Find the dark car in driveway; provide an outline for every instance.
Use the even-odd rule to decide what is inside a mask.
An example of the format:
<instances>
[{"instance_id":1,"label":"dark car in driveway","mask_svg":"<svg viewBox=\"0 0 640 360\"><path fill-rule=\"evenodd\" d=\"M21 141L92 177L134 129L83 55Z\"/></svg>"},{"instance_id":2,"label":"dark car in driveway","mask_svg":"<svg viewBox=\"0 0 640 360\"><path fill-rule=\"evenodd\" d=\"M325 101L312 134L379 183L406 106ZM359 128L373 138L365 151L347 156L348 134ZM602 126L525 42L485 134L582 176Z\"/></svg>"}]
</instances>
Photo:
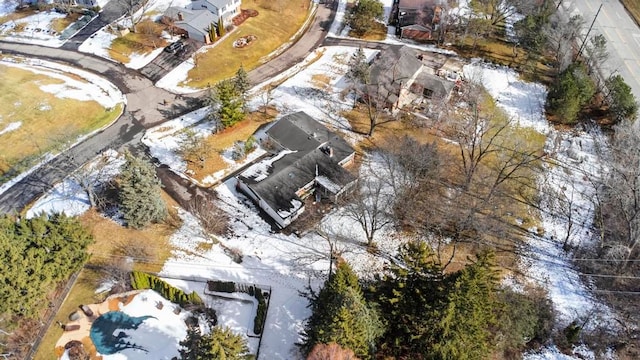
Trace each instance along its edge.
<instances>
[{"instance_id":1,"label":"dark car in driveway","mask_svg":"<svg viewBox=\"0 0 640 360\"><path fill-rule=\"evenodd\" d=\"M171 53L175 53L179 50L183 48L184 46L183 42L179 40L165 47L164 51Z\"/></svg>"}]
</instances>

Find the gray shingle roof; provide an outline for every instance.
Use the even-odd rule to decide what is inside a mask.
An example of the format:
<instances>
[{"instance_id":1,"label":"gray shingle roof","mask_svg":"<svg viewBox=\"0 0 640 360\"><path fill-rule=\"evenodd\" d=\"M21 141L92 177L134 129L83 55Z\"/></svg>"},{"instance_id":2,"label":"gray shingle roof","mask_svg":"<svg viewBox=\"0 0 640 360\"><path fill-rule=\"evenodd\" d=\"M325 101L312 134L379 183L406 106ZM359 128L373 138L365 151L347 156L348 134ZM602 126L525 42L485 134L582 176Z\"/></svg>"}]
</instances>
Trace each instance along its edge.
<instances>
[{"instance_id":1,"label":"gray shingle roof","mask_svg":"<svg viewBox=\"0 0 640 360\"><path fill-rule=\"evenodd\" d=\"M293 151L272 162L267 177L256 177L254 172L250 167L237 177L277 212L287 212L292 209L293 200L300 200L296 194L299 189L314 181L316 174L323 176L339 186L344 186L354 181L355 177L343 168L339 163L354 152L353 148L343 139L303 112L298 112L284 117L277 121L266 133L285 148ZM330 146L334 149L332 158L325 146Z\"/></svg>"}]
</instances>

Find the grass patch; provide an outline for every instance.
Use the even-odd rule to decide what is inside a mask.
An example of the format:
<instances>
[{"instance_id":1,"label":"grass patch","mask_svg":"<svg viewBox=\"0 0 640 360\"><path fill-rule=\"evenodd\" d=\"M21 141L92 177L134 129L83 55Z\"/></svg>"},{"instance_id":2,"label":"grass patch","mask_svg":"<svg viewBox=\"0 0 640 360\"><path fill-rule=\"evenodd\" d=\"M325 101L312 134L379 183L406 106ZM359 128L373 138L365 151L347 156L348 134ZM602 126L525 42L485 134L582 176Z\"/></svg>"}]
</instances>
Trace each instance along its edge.
<instances>
[{"instance_id":1,"label":"grass patch","mask_svg":"<svg viewBox=\"0 0 640 360\"><path fill-rule=\"evenodd\" d=\"M631 15L634 20L637 24L640 24L640 1L636 0L621 0L622 3L626 9Z\"/></svg>"},{"instance_id":2,"label":"grass patch","mask_svg":"<svg viewBox=\"0 0 640 360\"><path fill-rule=\"evenodd\" d=\"M81 272L74 286L72 287L66 300L61 306L51 326L46 333L34 357L35 360L44 360L57 359L62 353L55 350L55 344L63 333L62 329L56 325L56 320L64 324L69 321L68 316L77 310L79 305L84 304L98 303L104 300L104 295L94 293L95 289L99 286L100 278L100 274L94 270L84 268Z\"/></svg>"},{"instance_id":3,"label":"grass patch","mask_svg":"<svg viewBox=\"0 0 640 360\"><path fill-rule=\"evenodd\" d=\"M169 195L163 192L162 196L166 203L169 211L169 216L164 223L150 225L140 230L123 227L92 210L84 214L80 218L82 222L91 232L95 239L95 243L90 246L88 252L93 255L90 263L94 265L103 265L112 259L111 257L129 256L139 259L134 266L134 270L154 272L159 272L166 260L170 257L172 249L169 242L169 238L180 226L181 222L176 209L177 205Z\"/></svg>"},{"instance_id":4,"label":"grass patch","mask_svg":"<svg viewBox=\"0 0 640 360\"><path fill-rule=\"evenodd\" d=\"M481 57L490 62L510 67L518 70L525 79L533 80L548 84L552 82L555 75L552 68L545 64L547 63L544 57L532 64L527 64L527 51L519 47L514 47L514 44L503 40L489 37L478 40L476 48L473 50L473 39L468 37L462 40L462 44L454 46L455 50L461 57L468 58Z\"/></svg>"},{"instance_id":5,"label":"grass patch","mask_svg":"<svg viewBox=\"0 0 640 360\"><path fill-rule=\"evenodd\" d=\"M385 40L387 35L387 26L383 23L379 22L375 22L372 29L366 33L362 36L357 36L352 29L349 33L349 36L359 38L365 40L373 40L371 41Z\"/></svg>"},{"instance_id":6,"label":"grass patch","mask_svg":"<svg viewBox=\"0 0 640 360\"><path fill-rule=\"evenodd\" d=\"M67 14L67 16L63 18L58 18L54 19L51 23L51 28L55 31L59 33L60 33L64 30L72 23L76 21L82 16L80 13L76 13L72 12L72 13Z\"/></svg>"},{"instance_id":7,"label":"grass patch","mask_svg":"<svg viewBox=\"0 0 640 360\"><path fill-rule=\"evenodd\" d=\"M63 81L18 68L0 65L0 131L10 124L20 122L18 129L0 134L0 183L4 182L18 173L32 166L39 161L42 154L64 148L80 136L108 124L116 118L122 110L121 105L111 109L106 109L96 102L57 97L40 89L44 85L63 84Z\"/></svg>"},{"instance_id":8,"label":"grass patch","mask_svg":"<svg viewBox=\"0 0 640 360\"><path fill-rule=\"evenodd\" d=\"M112 41L109 51L109 56L113 59L119 62L126 63L130 63L130 57L134 54L147 54L156 49L167 45L167 41L161 36L163 25L147 20L138 25L138 29L149 29L144 32L131 33L118 37Z\"/></svg>"},{"instance_id":9,"label":"grass patch","mask_svg":"<svg viewBox=\"0 0 640 360\"><path fill-rule=\"evenodd\" d=\"M273 6L273 0L260 0L244 5L248 8L253 8L259 12L258 16L249 18L228 36L204 53L200 53L195 56L196 67L189 71L188 78L185 85L196 88L202 88L216 83L224 79L232 77L241 65L248 71L255 68L263 62L266 57L291 39L303 24L309 12L309 0L297 0L279 1L280 7ZM241 49L234 48L232 44L236 39L248 35L254 35L258 38L251 45Z\"/></svg>"},{"instance_id":10,"label":"grass patch","mask_svg":"<svg viewBox=\"0 0 640 360\"><path fill-rule=\"evenodd\" d=\"M35 10L30 8L27 9L19 11L17 11L1 16L0 17L0 24L3 24L11 21L15 21L29 16L35 14Z\"/></svg>"},{"instance_id":11,"label":"grass patch","mask_svg":"<svg viewBox=\"0 0 640 360\"><path fill-rule=\"evenodd\" d=\"M276 109L270 108L266 113L261 111L249 113L244 120L238 123L233 126L211 135L204 139L207 148L210 149L209 154L203 164L197 163L188 163L188 169L194 178L201 182L207 176L227 168L229 164L225 162L220 154L229 148L233 146L236 141L245 141L254 134L259 127L273 120L277 114Z\"/></svg>"}]
</instances>

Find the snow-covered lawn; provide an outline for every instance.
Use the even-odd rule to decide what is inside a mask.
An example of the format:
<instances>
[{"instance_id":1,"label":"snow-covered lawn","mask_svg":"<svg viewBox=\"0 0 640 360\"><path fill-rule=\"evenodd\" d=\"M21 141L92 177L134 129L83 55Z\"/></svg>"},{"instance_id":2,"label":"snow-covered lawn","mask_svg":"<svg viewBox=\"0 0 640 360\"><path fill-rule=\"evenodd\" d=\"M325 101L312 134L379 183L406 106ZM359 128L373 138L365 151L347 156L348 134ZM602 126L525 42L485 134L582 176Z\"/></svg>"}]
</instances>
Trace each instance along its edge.
<instances>
[{"instance_id":1,"label":"snow-covered lawn","mask_svg":"<svg viewBox=\"0 0 640 360\"><path fill-rule=\"evenodd\" d=\"M475 63L464 67L465 76L481 82L502 109L521 126L530 127L548 136L545 149L553 158L552 162L546 165L546 172L538 181L542 193L556 192L572 198L573 228L569 236L569 246L591 241L591 228L593 216L593 203L594 189L587 180L602 173L602 165L598 161L596 146L606 146L607 140L598 130L565 132L559 131L548 124L544 116L544 102L546 91L543 85L521 81L516 72L508 68L479 63ZM557 211L543 211L541 215L543 232L541 236L536 235L537 229L531 229L527 252L522 259L522 267L527 277L547 289L557 315L557 328L562 329L575 320L591 319L585 325L586 329L603 326L613 330L617 327L614 315L610 309L593 297L589 290L591 285L584 282L571 262L571 255L562 249L568 226L565 220L557 218ZM550 359L568 359L575 358L560 354L555 348L549 348L539 353L525 356L527 360ZM582 346L574 350L576 356L594 357L594 353ZM553 208L554 195L549 195L541 205L544 210Z\"/></svg>"},{"instance_id":2,"label":"snow-covered lawn","mask_svg":"<svg viewBox=\"0 0 640 360\"><path fill-rule=\"evenodd\" d=\"M90 207L89 197L85 189L89 186L94 186L105 183L113 179L117 175L122 164L124 164L124 157L113 150L109 150L97 156L97 157L93 160L56 185L48 192L34 203L26 213L27 219L43 213L64 213L68 216L72 216L79 215L87 211ZM81 182L85 187L81 186Z\"/></svg>"}]
</instances>

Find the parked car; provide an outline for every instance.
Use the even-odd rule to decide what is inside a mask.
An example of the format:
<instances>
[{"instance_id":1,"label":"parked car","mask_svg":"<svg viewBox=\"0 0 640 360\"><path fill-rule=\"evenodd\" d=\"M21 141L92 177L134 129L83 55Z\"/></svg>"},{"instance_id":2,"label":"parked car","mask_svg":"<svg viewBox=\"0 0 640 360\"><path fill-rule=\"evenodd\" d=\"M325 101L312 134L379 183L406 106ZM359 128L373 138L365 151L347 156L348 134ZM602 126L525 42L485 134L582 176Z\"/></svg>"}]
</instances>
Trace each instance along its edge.
<instances>
[{"instance_id":1,"label":"parked car","mask_svg":"<svg viewBox=\"0 0 640 360\"><path fill-rule=\"evenodd\" d=\"M171 53L176 53L178 50L183 48L184 46L183 42L179 40L165 47L164 51Z\"/></svg>"}]
</instances>

